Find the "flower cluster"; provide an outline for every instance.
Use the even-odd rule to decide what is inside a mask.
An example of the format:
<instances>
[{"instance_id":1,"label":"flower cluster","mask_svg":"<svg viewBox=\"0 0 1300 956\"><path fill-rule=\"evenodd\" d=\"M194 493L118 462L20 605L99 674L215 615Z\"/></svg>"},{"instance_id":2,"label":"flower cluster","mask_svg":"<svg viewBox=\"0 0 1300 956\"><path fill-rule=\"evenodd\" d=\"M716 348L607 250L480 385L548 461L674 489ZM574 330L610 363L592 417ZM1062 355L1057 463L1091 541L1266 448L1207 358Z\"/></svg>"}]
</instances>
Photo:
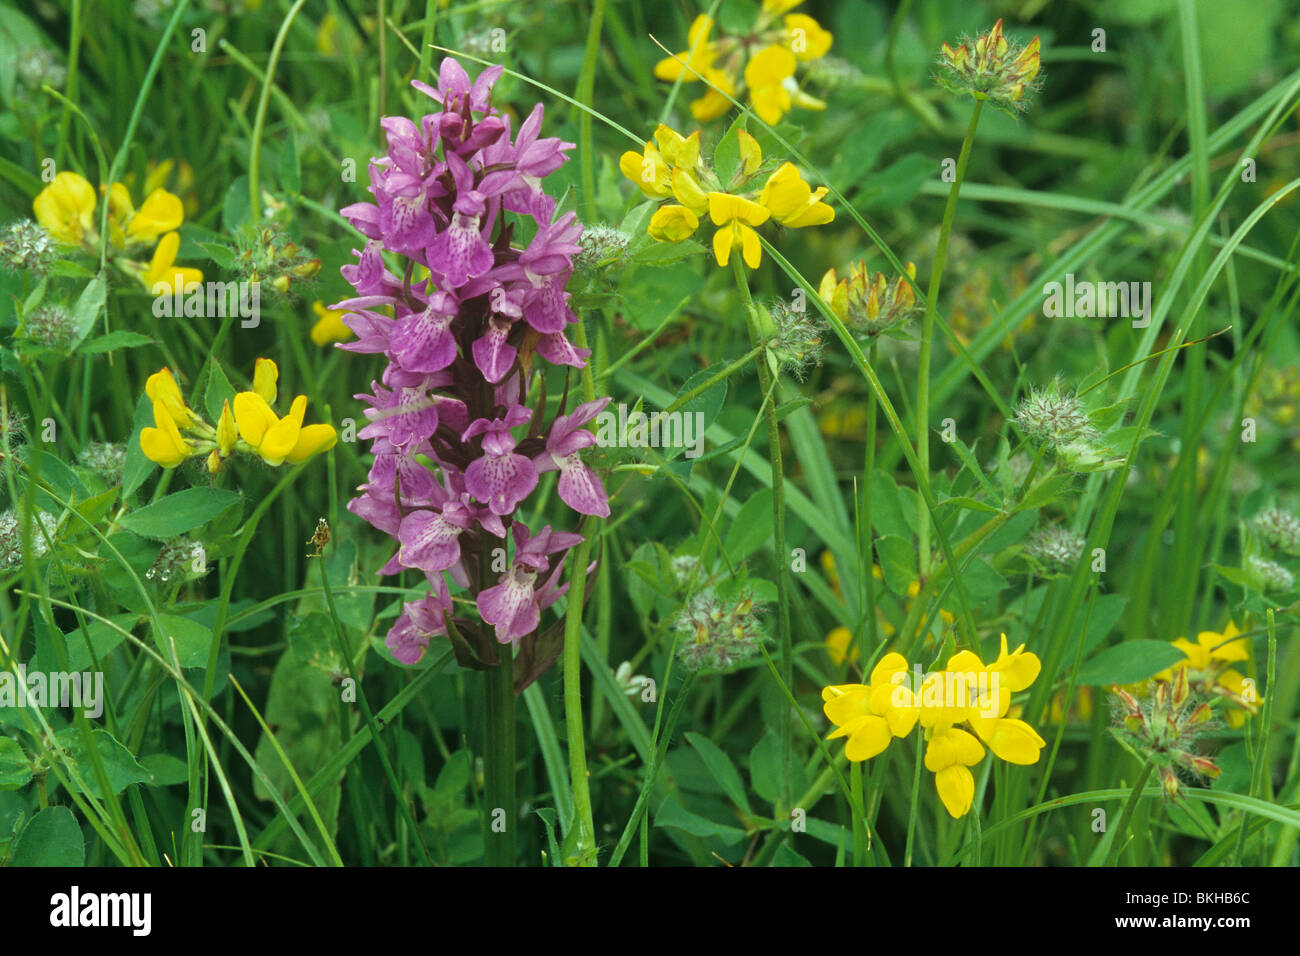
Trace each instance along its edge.
<instances>
[{"instance_id":1,"label":"flower cluster","mask_svg":"<svg viewBox=\"0 0 1300 956\"><path fill-rule=\"evenodd\" d=\"M514 515L546 471L558 471L559 499L581 515L608 516L608 498L600 479L580 456L597 438L585 427L609 400L590 401L565 414L565 399L548 424L526 402L539 358L556 365L583 368L588 354L571 343L564 332L576 320L566 290L582 227L571 212L553 221L556 204L541 188L541 180L563 165L573 144L540 135L544 107L538 104L512 137L510 118L492 105L491 90L502 69L488 68L472 82L457 61L449 57L441 63L438 88L412 83L439 107L417 123L402 117L383 118L389 152L369 166L372 201L350 205L341 211L369 241L343 273L357 295L335 306L357 338L339 348L385 356L388 366L363 399L369 423L358 434L372 442L373 466L349 509L395 539L398 551L379 573L423 572L430 589L420 600L408 603L387 636L387 645L400 662L418 662L433 636L449 634L457 651L476 667L496 664L495 650L477 623L450 619L452 603L444 571L457 586L470 589L482 620L500 644L516 644L539 628L540 612L560 597L564 558L582 535L543 528L535 533ZM380 253L387 251L406 260L405 276L390 273ZM508 531L515 549L507 562L505 545Z\"/></svg>"},{"instance_id":2,"label":"flower cluster","mask_svg":"<svg viewBox=\"0 0 1300 956\"><path fill-rule=\"evenodd\" d=\"M763 606L756 601L752 591L743 587L734 595L721 594L712 587L707 587L693 595L673 618L673 627L682 635L676 656L692 671L709 670L728 671L757 656L766 635L761 623Z\"/></svg>"},{"instance_id":3,"label":"flower cluster","mask_svg":"<svg viewBox=\"0 0 1300 956\"><path fill-rule=\"evenodd\" d=\"M182 292L190 285L202 282L202 273L196 269L174 265L180 244L179 228L184 218L184 207L177 196L160 187L153 189L139 208L135 208L126 184L117 182L107 189L109 248L123 257L119 263L122 269L137 279L153 294ZM33 209L38 222L52 238L63 244L93 252L99 241L95 215L97 196L91 184L82 176L68 171L58 173L33 201ZM153 250L147 262L136 258L152 246Z\"/></svg>"},{"instance_id":4,"label":"flower cluster","mask_svg":"<svg viewBox=\"0 0 1300 956\"><path fill-rule=\"evenodd\" d=\"M1300 519L1289 512L1278 508L1268 508L1257 514L1250 524L1265 544L1281 550L1290 555L1300 555Z\"/></svg>"},{"instance_id":5,"label":"flower cluster","mask_svg":"<svg viewBox=\"0 0 1300 956\"><path fill-rule=\"evenodd\" d=\"M839 279L834 269L828 270L822 278L818 291L820 297L837 317L852 330L870 339L899 327L915 314L918 310L912 285L901 276L891 284L885 274L878 272L872 277L863 262L852 263L848 277ZM906 267L908 278L915 279L916 271L915 264L909 262Z\"/></svg>"},{"instance_id":6,"label":"flower cluster","mask_svg":"<svg viewBox=\"0 0 1300 956\"><path fill-rule=\"evenodd\" d=\"M297 395L285 417L278 416L272 409L277 397L278 368L272 360L261 358L257 359L252 388L226 401L215 429L187 405L171 371L165 367L146 380L146 395L151 399L155 426L141 430L140 445L147 458L165 468L175 468L190 457L207 455L206 466L214 474L224 469L226 460L235 452L256 455L269 465L296 464L332 447L338 439L334 428L329 424L302 425L307 405L307 396Z\"/></svg>"},{"instance_id":7,"label":"flower cluster","mask_svg":"<svg viewBox=\"0 0 1300 956\"><path fill-rule=\"evenodd\" d=\"M1211 708L1208 703L1191 692L1186 670L1180 667L1171 683L1159 682L1139 697L1118 686L1112 686L1116 722L1111 732L1140 758L1153 763L1167 799L1172 799L1178 796L1180 770L1199 777L1216 778L1221 772L1213 760L1196 752L1199 738L1214 726Z\"/></svg>"},{"instance_id":8,"label":"flower cluster","mask_svg":"<svg viewBox=\"0 0 1300 956\"><path fill-rule=\"evenodd\" d=\"M963 817L973 805L975 785L971 768L983 758L985 745L1001 760L1020 765L1036 764L1045 742L1028 723L1010 716L1012 694L1027 689L1040 674L1040 660L1021 645L1009 653L1006 636L1002 635L999 657L987 666L972 650L961 651L949 658L946 669L910 679L908 661L898 652L887 653L873 668L867 684L834 685L823 688L824 714L836 728L827 739L846 738L846 755L850 761L864 761L883 753L893 739L906 737L918 723L926 737L925 767L935 774L936 791L951 817Z\"/></svg>"},{"instance_id":9,"label":"flower cluster","mask_svg":"<svg viewBox=\"0 0 1300 956\"><path fill-rule=\"evenodd\" d=\"M761 245L755 228L772 219L785 226L799 228L826 224L834 220L834 210L821 199L828 193L827 187L811 188L793 164L786 162L764 179L762 150L756 139L744 130L737 130L738 164L725 185L701 157L701 138L698 129L687 138L661 123L640 154L630 150L620 157L620 170L652 200L675 198L676 202L663 205L652 216L647 232L657 241L676 242L692 237L706 214L717 228L713 238L713 248L718 265L727 266L733 249L738 247L746 264L753 270L761 263Z\"/></svg>"},{"instance_id":10,"label":"flower cluster","mask_svg":"<svg viewBox=\"0 0 1300 956\"><path fill-rule=\"evenodd\" d=\"M1256 712L1262 701L1254 682L1229 665L1249 662L1249 642L1241 638L1241 633L1233 622L1229 622L1223 633L1209 631L1199 632L1195 644L1183 637L1171 642L1185 654L1185 660L1157 674L1148 683L1175 683L1185 679L1194 689L1208 698L1222 697L1229 706L1226 716L1229 727L1240 728L1248 716ZM1129 691L1141 691L1144 685L1139 685Z\"/></svg>"},{"instance_id":11,"label":"flower cluster","mask_svg":"<svg viewBox=\"0 0 1300 956\"><path fill-rule=\"evenodd\" d=\"M990 30L973 41L966 41L954 48L944 42L938 61L940 72L937 78L940 85L952 92L969 94L978 100L987 100L996 107L1013 115L1024 107L1024 93L1037 87L1040 68L1040 39L1037 35L1023 47L1010 43L1003 34L1000 18Z\"/></svg>"},{"instance_id":12,"label":"flower cluster","mask_svg":"<svg viewBox=\"0 0 1300 956\"><path fill-rule=\"evenodd\" d=\"M1084 537L1064 526L1052 525L1036 531L1025 544L1025 552L1048 571L1064 571L1073 568L1082 555L1086 542Z\"/></svg>"},{"instance_id":13,"label":"flower cluster","mask_svg":"<svg viewBox=\"0 0 1300 956\"><path fill-rule=\"evenodd\" d=\"M654 70L655 77L663 81L705 82L710 88L691 103L691 112L698 122L707 122L726 114L733 102L747 95L756 114L770 125L776 124L793 107L822 111L826 104L802 91L794 75L799 66L825 57L834 39L812 16L787 12L800 5L803 0L764 0L752 29L745 35L731 36L715 30L716 24L707 14L699 14L688 29L688 49L658 62Z\"/></svg>"}]
</instances>

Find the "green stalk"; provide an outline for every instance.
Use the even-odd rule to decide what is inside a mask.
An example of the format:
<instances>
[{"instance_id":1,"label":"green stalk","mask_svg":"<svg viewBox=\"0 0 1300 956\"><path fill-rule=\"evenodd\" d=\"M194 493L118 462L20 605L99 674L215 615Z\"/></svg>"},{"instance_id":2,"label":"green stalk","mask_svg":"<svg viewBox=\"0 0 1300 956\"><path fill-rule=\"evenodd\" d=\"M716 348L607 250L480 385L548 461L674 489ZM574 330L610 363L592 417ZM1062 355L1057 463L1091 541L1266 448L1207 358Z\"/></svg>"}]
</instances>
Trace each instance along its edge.
<instances>
[{"instance_id":1,"label":"green stalk","mask_svg":"<svg viewBox=\"0 0 1300 956\"><path fill-rule=\"evenodd\" d=\"M594 0L581 70L575 96L577 101L590 107L594 92L595 71L606 4L606 0ZM579 116L579 147L582 189L587 202L594 204L596 195L594 164L595 158L592 141L592 116L589 109L582 109Z\"/></svg>"},{"instance_id":2,"label":"green stalk","mask_svg":"<svg viewBox=\"0 0 1300 956\"><path fill-rule=\"evenodd\" d=\"M930 372L933 331L942 276L946 261L947 251L958 199L983 105L983 100L976 100L957 162L954 179L946 203L926 297L926 304L922 324L918 369L917 421L917 455L920 471L919 479L929 485L930 463L929 446ZM930 568L930 518L925 501L918 507L919 571L922 582L928 576Z\"/></svg>"},{"instance_id":3,"label":"green stalk","mask_svg":"<svg viewBox=\"0 0 1300 956\"><path fill-rule=\"evenodd\" d=\"M794 691L793 653L790 626L787 568L788 554L784 521L785 511L782 456L775 402L766 402L765 409L772 483L775 542L776 581L778 592L778 636L780 656L780 674L784 685ZM780 723L779 736L782 771L776 817L783 817L790 809L790 785L793 769L793 729L789 720L785 719ZM733 272L745 307L751 342L755 349L764 349L764 337L758 323L758 314L752 299L741 258L737 255L733 259ZM765 350L755 356L755 365L760 385L766 395L773 387L773 377Z\"/></svg>"},{"instance_id":4,"label":"green stalk","mask_svg":"<svg viewBox=\"0 0 1300 956\"><path fill-rule=\"evenodd\" d=\"M306 0L296 0L281 25L271 50L266 69L254 124L250 146L249 173L250 214L256 219L260 207L260 185L259 181L260 149L263 131L275 71L290 26ZM381 44L383 40L382 20L380 30Z\"/></svg>"},{"instance_id":5,"label":"green stalk","mask_svg":"<svg viewBox=\"0 0 1300 956\"><path fill-rule=\"evenodd\" d=\"M586 578L593 529L576 547L573 555L566 613L563 670L566 734L569 751L576 833L573 861L577 866L596 866L597 860L589 781L585 751L585 738L582 714L581 681L581 630Z\"/></svg>"},{"instance_id":6,"label":"green stalk","mask_svg":"<svg viewBox=\"0 0 1300 956\"><path fill-rule=\"evenodd\" d=\"M486 859L489 866L513 866L515 862L516 795L515 790L516 733L515 698L513 683L512 645L503 643L498 649L500 664L483 672L487 714L487 750L489 769L487 776ZM506 828L498 833L494 828L498 811L504 811Z\"/></svg>"}]
</instances>

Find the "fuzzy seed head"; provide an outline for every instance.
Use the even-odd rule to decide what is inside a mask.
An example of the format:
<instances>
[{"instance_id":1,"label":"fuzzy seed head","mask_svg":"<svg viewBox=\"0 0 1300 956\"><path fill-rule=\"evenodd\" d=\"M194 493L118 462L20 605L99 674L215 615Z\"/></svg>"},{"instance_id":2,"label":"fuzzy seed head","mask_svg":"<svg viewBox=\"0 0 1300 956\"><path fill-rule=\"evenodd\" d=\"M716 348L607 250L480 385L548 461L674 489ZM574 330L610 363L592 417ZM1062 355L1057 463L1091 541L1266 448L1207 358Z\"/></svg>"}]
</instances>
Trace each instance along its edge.
<instances>
[{"instance_id":1,"label":"fuzzy seed head","mask_svg":"<svg viewBox=\"0 0 1300 956\"><path fill-rule=\"evenodd\" d=\"M1300 554L1300 519L1289 512L1276 508L1269 508L1259 513L1252 521L1253 527L1265 543L1292 555Z\"/></svg>"},{"instance_id":2,"label":"fuzzy seed head","mask_svg":"<svg viewBox=\"0 0 1300 956\"><path fill-rule=\"evenodd\" d=\"M1033 389L1029 395L1020 401L1013 415L1014 422L1026 436L1036 443L1060 449L1098 437L1098 433L1075 395L1062 391L1056 382L1043 389Z\"/></svg>"}]
</instances>

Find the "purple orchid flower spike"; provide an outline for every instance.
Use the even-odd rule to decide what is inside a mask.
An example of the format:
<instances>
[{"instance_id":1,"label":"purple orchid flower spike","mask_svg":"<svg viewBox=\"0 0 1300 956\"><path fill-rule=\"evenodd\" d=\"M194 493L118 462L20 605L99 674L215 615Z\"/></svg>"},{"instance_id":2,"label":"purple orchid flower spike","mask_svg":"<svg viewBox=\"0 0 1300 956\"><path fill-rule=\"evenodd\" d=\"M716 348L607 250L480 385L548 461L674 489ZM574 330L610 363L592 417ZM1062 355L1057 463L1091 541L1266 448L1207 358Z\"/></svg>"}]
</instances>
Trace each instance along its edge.
<instances>
[{"instance_id":1,"label":"purple orchid flower spike","mask_svg":"<svg viewBox=\"0 0 1300 956\"><path fill-rule=\"evenodd\" d=\"M600 479L581 459L579 451L597 443L596 435L582 427L592 420L609 404L609 397L579 405L570 415L557 416L551 427L545 450L533 458L539 473L559 469L558 491L560 498L573 509L582 514L606 517L610 514L608 496Z\"/></svg>"},{"instance_id":2,"label":"purple orchid flower spike","mask_svg":"<svg viewBox=\"0 0 1300 956\"><path fill-rule=\"evenodd\" d=\"M534 537L516 513L537 487L539 471L559 470L559 503L579 515L610 515L607 491L580 453L596 441L586 426L609 400L587 403L518 440L512 432L533 421L530 392L547 364L583 368L590 352L570 343L565 332L576 319L567 289L582 229L572 212L552 222L556 203L543 189L543 180L565 162L573 144L541 135L545 110L534 107L513 137L510 119L492 105L492 87L503 71L497 66L472 79L452 57L440 64L437 88L414 82L438 108L419 119L383 118L388 154L369 163L371 201L347 205L342 212L368 243L342 271L357 293L339 304L356 339L338 346L348 351L385 356L388 364L363 400L367 422L357 435L371 442L370 476L347 507L397 543L381 575L425 574L431 590L406 606L386 641L398 661L417 662L433 637L446 635L452 586L466 590L500 642L519 642L537 631L541 614L566 591L561 577L567 555L583 536L546 527ZM496 584L485 588L480 578L484 542L506 537L513 528L514 559ZM511 243L514 235L532 236L526 247ZM515 374L528 347L527 374Z\"/></svg>"}]
</instances>

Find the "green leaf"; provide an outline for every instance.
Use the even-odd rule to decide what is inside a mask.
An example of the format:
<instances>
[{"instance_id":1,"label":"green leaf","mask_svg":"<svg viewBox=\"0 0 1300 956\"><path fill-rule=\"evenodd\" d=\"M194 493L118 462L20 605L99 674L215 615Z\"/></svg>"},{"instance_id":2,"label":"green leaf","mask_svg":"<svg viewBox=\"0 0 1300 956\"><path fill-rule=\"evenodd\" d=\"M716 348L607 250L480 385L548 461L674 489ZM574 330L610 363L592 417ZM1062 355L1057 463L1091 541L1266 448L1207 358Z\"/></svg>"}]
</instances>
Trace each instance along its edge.
<instances>
[{"instance_id":1,"label":"green leaf","mask_svg":"<svg viewBox=\"0 0 1300 956\"><path fill-rule=\"evenodd\" d=\"M65 806L53 806L40 811L29 821L17 838L8 865L18 867L82 867L85 861L85 849L84 838L73 813Z\"/></svg>"},{"instance_id":2,"label":"green leaf","mask_svg":"<svg viewBox=\"0 0 1300 956\"><path fill-rule=\"evenodd\" d=\"M968 510L985 513L998 513L999 509L985 502L966 496L958 496L944 499L938 502L938 507L941 508L947 505Z\"/></svg>"},{"instance_id":3,"label":"green leaf","mask_svg":"<svg viewBox=\"0 0 1300 956\"><path fill-rule=\"evenodd\" d=\"M660 806L655 814L654 823L656 827L671 827L699 837L714 837L729 845L734 845L744 839L745 833L739 828L715 822L686 810L674 798L668 797Z\"/></svg>"},{"instance_id":4,"label":"green leaf","mask_svg":"<svg viewBox=\"0 0 1300 956\"><path fill-rule=\"evenodd\" d=\"M129 496L136 491L155 468L155 464L144 455L140 445L140 434L144 427L154 427L152 400L142 393L135 408L132 433L128 441L123 471L122 486L123 497Z\"/></svg>"},{"instance_id":5,"label":"green leaf","mask_svg":"<svg viewBox=\"0 0 1300 956\"><path fill-rule=\"evenodd\" d=\"M211 641L211 629L196 620L172 614L159 614L159 620L166 632L166 636L175 644L177 657L183 668L205 667L209 656ZM170 662L170 646L163 650L164 655Z\"/></svg>"},{"instance_id":6,"label":"green leaf","mask_svg":"<svg viewBox=\"0 0 1300 956\"><path fill-rule=\"evenodd\" d=\"M687 732L684 736L699 755L709 772L721 787L728 798L749 817L752 813L740 775L727 755L707 737L697 733Z\"/></svg>"},{"instance_id":7,"label":"green leaf","mask_svg":"<svg viewBox=\"0 0 1300 956\"><path fill-rule=\"evenodd\" d=\"M230 491L212 488L191 488L169 495L158 501L132 512L120 520L119 525L145 537L159 539L174 538L201 526L243 500L240 496Z\"/></svg>"},{"instance_id":8,"label":"green leaf","mask_svg":"<svg viewBox=\"0 0 1300 956\"><path fill-rule=\"evenodd\" d=\"M233 234L253 217L249 198L249 184L247 175L241 175L234 180L227 189L222 205L222 222L224 231Z\"/></svg>"},{"instance_id":9,"label":"green leaf","mask_svg":"<svg viewBox=\"0 0 1300 956\"><path fill-rule=\"evenodd\" d=\"M102 275L98 275L85 286L72 310L72 317L76 332L73 343L74 349L88 335L103 311L106 298L106 283Z\"/></svg>"},{"instance_id":10,"label":"green leaf","mask_svg":"<svg viewBox=\"0 0 1300 956\"><path fill-rule=\"evenodd\" d=\"M886 535L879 538L876 543L876 552L887 585L891 592L900 595L905 594L910 584L918 579L918 575L915 562L916 552L911 540L892 535Z\"/></svg>"},{"instance_id":11,"label":"green leaf","mask_svg":"<svg viewBox=\"0 0 1300 956\"><path fill-rule=\"evenodd\" d=\"M129 750L106 730L98 729L92 731L92 741L104 765L110 786L115 794L132 784L150 782L149 774L136 760ZM54 735L55 739L67 753L69 762L73 765L86 786L88 794L98 799L103 799L95 773L94 764L84 748L80 731L77 727L68 727ZM69 784L76 788L76 783L70 777Z\"/></svg>"},{"instance_id":12,"label":"green leaf","mask_svg":"<svg viewBox=\"0 0 1300 956\"><path fill-rule=\"evenodd\" d=\"M714 151L714 167L719 180L725 189L731 184L739 169L741 159L740 152L739 131L746 128L746 114L742 113L732 124L727 132L718 143Z\"/></svg>"},{"instance_id":13,"label":"green leaf","mask_svg":"<svg viewBox=\"0 0 1300 956\"><path fill-rule=\"evenodd\" d=\"M237 391L230 381L219 361L214 358L209 365L209 376L204 392L204 406L210 420L214 422L219 422L225 401L233 400Z\"/></svg>"},{"instance_id":14,"label":"green leaf","mask_svg":"<svg viewBox=\"0 0 1300 956\"><path fill-rule=\"evenodd\" d=\"M31 761L22 749L18 742L8 737L0 737L0 791L18 790L32 780Z\"/></svg>"},{"instance_id":15,"label":"green leaf","mask_svg":"<svg viewBox=\"0 0 1300 956\"><path fill-rule=\"evenodd\" d=\"M178 758L169 754L160 753L146 756L140 759L140 763L149 775L148 785L161 787L178 785L185 783L188 777L188 767L186 763Z\"/></svg>"},{"instance_id":16,"label":"green leaf","mask_svg":"<svg viewBox=\"0 0 1300 956\"><path fill-rule=\"evenodd\" d=\"M132 348L152 344L156 341L149 336L140 333L121 330L117 330L88 341L78 350L83 354L98 354L113 351L120 348Z\"/></svg>"},{"instance_id":17,"label":"green leaf","mask_svg":"<svg viewBox=\"0 0 1300 956\"><path fill-rule=\"evenodd\" d=\"M725 553L734 562L742 562L772 537L774 518L771 489L763 489L754 493L741 508L727 529L724 546Z\"/></svg>"},{"instance_id":18,"label":"green leaf","mask_svg":"<svg viewBox=\"0 0 1300 956\"><path fill-rule=\"evenodd\" d=\"M279 177L281 188L291 195L299 194L301 187L301 171L294 130L291 126L288 130L286 140L279 153Z\"/></svg>"},{"instance_id":19,"label":"green leaf","mask_svg":"<svg viewBox=\"0 0 1300 956\"><path fill-rule=\"evenodd\" d=\"M1083 685L1102 686L1131 684L1150 677L1184 659L1184 653L1170 643L1145 639L1129 641L1104 649L1081 666L1077 678L1077 683Z\"/></svg>"},{"instance_id":20,"label":"green leaf","mask_svg":"<svg viewBox=\"0 0 1300 956\"><path fill-rule=\"evenodd\" d=\"M207 253L210 259L222 269L228 271L233 270L235 263L235 258L231 248L221 243L211 242L199 242L195 244Z\"/></svg>"}]
</instances>

